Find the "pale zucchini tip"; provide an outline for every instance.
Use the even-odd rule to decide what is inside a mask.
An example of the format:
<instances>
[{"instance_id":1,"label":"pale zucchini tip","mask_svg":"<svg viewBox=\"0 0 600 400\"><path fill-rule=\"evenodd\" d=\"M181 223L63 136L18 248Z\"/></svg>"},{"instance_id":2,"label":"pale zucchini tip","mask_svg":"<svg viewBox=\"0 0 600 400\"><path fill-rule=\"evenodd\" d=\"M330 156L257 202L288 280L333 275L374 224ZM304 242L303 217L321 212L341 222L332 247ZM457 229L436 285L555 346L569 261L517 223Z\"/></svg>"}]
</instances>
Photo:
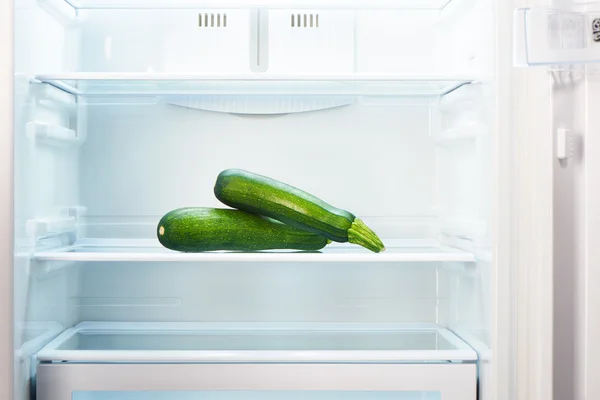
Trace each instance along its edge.
<instances>
[{"instance_id":1,"label":"pale zucchini tip","mask_svg":"<svg viewBox=\"0 0 600 400\"><path fill-rule=\"evenodd\" d=\"M384 251L385 247L381 240L366 224L358 218L355 218L354 222L353 222L351 227L348 231L348 242L359 245L377 253Z\"/></svg>"}]
</instances>

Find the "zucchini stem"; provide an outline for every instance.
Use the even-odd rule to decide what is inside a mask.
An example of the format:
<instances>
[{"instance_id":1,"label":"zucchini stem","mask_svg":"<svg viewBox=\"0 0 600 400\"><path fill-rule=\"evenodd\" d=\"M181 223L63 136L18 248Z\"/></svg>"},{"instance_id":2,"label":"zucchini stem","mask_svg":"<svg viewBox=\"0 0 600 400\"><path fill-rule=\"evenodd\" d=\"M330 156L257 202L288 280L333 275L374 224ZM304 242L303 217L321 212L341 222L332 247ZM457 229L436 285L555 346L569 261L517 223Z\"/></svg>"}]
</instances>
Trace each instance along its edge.
<instances>
[{"instance_id":1,"label":"zucchini stem","mask_svg":"<svg viewBox=\"0 0 600 400\"><path fill-rule=\"evenodd\" d=\"M377 253L384 251L385 247L383 243L380 239L365 223L356 217L351 227L348 231L348 242L359 245Z\"/></svg>"}]
</instances>

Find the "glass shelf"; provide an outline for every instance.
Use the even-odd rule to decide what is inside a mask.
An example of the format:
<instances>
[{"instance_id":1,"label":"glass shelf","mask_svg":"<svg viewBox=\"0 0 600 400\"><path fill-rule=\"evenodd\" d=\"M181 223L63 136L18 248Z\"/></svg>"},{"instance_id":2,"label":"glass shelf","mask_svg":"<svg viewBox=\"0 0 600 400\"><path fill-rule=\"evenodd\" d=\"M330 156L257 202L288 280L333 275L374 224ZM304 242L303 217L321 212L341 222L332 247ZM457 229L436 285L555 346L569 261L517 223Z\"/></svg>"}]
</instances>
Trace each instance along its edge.
<instances>
[{"instance_id":1,"label":"glass shelf","mask_svg":"<svg viewBox=\"0 0 600 400\"><path fill-rule=\"evenodd\" d=\"M108 362L154 362L158 363L191 362L397 362L413 363L434 362L475 362L478 356L470 347L451 332L434 324L422 323L383 323L373 324L351 323L140 323L84 322L66 331L39 352L38 357L39 361Z\"/></svg>"},{"instance_id":2,"label":"glass shelf","mask_svg":"<svg viewBox=\"0 0 600 400\"><path fill-rule=\"evenodd\" d=\"M259 74L229 75L196 75L140 73L62 73L36 75L34 81L47 83L69 93L84 96L128 95L133 96L155 95L176 96L194 95L205 96L209 95L224 96L289 96L308 95L312 96L329 95L360 96L442 96L474 81L474 77L425 74L405 75L354 74L316 75L281 75Z\"/></svg>"},{"instance_id":3,"label":"glass shelf","mask_svg":"<svg viewBox=\"0 0 600 400\"><path fill-rule=\"evenodd\" d=\"M86 239L78 241L72 246L52 251L34 252L33 259L40 261L106 262L262 262L361 262L368 263L413 262L476 262L473 254L455 249L434 245L431 241L383 240L387 247L386 251L379 253L373 253L356 245L334 243L317 252L269 251L245 253L241 252L220 252L182 253L169 250L161 246L157 240L151 239Z\"/></svg>"},{"instance_id":4,"label":"glass shelf","mask_svg":"<svg viewBox=\"0 0 600 400\"><path fill-rule=\"evenodd\" d=\"M426 9L441 10L453 0L176 0L172 1L166 0L64 0L75 9L134 9L167 8L229 9L250 8L291 9L414 9L421 10Z\"/></svg>"}]
</instances>

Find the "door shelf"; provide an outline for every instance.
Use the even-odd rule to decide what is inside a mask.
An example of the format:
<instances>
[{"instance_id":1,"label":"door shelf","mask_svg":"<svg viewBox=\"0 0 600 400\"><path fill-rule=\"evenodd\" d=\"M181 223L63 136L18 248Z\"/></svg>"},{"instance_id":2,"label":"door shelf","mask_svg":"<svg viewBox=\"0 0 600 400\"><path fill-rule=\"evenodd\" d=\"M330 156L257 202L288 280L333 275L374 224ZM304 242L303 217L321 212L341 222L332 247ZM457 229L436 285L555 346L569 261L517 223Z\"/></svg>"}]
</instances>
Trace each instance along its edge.
<instances>
[{"instance_id":1,"label":"door shelf","mask_svg":"<svg viewBox=\"0 0 600 400\"><path fill-rule=\"evenodd\" d=\"M163 8L176 9L192 8L203 9L229 9L252 8L287 9L387 9L440 10L447 6L452 0L177 0L173 1L165 0L63 0L76 9L159 9Z\"/></svg>"},{"instance_id":2,"label":"door shelf","mask_svg":"<svg viewBox=\"0 0 600 400\"><path fill-rule=\"evenodd\" d=\"M599 2L595 2L586 9L581 6L566 10L555 9L541 6L516 10L514 16L514 61L516 66L542 66L566 64L595 63L600 62L600 12L598 8Z\"/></svg>"},{"instance_id":3,"label":"door shelf","mask_svg":"<svg viewBox=\"0 0 600 400\"><path fill-rule=\"evenodd\" d=\"M149 363L214 362L373 362L423 363L428 362L446 363L453 362L475 362L477 358L476 352L451 332L434 324L406 323L401 324L391 323L368 324L354 323L156 323L84 322L64 332L38 353L38 360L44 362Z\"/></svg>"},{"instance_id":4,"label":"door shelf","mask_svg":"<svg viewBox=\"0 0 600 400\"><path fill-rule=\"evenodd\" d=\"M374 263L429 262L476 262L473 254L455 249L439 246L434 241L420 240L383 240L387 247L386 251L379 253L373 253L356 245L334 243L319 251L313 252L291 251L235 252L220 252L182 253L169 250L161 246L156 239L84 239L78 241L72 246L50 251L35 252L32 259L39 261L105 262L253 262L294 262L309 262L344 263L351 262Z\"/></svg>"},{"instance_id":5,"label":"door shelf","mask_svg":"<svg viewBox=\"0 0 600 400\"><path fill-rule=\"evenodd\" d=\"M472 77L437 74L387 74L336 74L312 75L232 74L199 75L142 73L62 73L37 75L33 81L46 83L72 94L82 96L143 96L147 95L182 96L196 95L201 96L315 96L330 95L363 96L442 96L476 80Z\"/></svg>"}]
</instances>

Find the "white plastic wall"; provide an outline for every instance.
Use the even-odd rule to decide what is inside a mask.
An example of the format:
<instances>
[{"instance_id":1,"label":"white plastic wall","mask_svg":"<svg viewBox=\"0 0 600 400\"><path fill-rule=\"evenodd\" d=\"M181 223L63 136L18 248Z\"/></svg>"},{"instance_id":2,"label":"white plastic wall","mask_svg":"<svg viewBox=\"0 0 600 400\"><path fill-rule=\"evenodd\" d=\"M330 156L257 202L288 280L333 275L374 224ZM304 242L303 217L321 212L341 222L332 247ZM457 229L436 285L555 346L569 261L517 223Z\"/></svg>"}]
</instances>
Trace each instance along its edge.
<instances>
[{"instance_id":1,"label":"white plastic wall","mask_svg":"<svg viewBox=\"0 0 600 400\"><path fill-rule=\"evenodd\" d=\"M447 38L447 32L439 32L440 12L432 10L394 11L335 11L322 10L273 10L268 13L268 40L260 41L261 51L269 54L264 71L275 74L314 73L399 73L456 72L445 62L440 65L437 60L441 48L457 48L437 38ZM249 10L193 10L105 10L81 11L81 63L77 70L90 72L249 73L256 49L249 36L253 13ZM226 27L199 27L199 16L212 15L227 15ZM299 16L302 27L291 27L291 15ZM307 27L303 26L305 16L307 16ZM311 14L314 26L310 27ZM464 31L463 38L470 36Z\"/></svg>"},{"instance_id":2,"label":"white plastic wall","mask_svg":"<svg viewBox=\"0 0 600 400\"><path fill-rule=\"evenodd\" d=\"M36 321L58 321L67 325L73 322L73 316L64 310L68 307L68 290L64 290L69 281L64 273L45 279L39 280L30 274L31 268L29 256L36 245L29 228L37 218L59 218L65 207L79 202L77 181L78 153L45 146L34 142L28 132L28 122L38 122L62 125L71 123L71 116L64 110L38 100L36 87L29 82L29 74L45 69L66 69L70 62L63 57L67 28L54 16L39 8L34 1L16 1L15 6L15 70L17 74L15 82L15 240L16 251L15 272L15 309L17 322L24 323Z\"/></svg>"},{"instance_id":3,"label":"white plastic wall","mask_svg":"<svg viewBox=\"0 0 600 400\"><path fill-rule=\"evenodd\" d=\"M30 123L49 123L64 126L73 123L72 116L62 106L58 107L52 102L41 101L46 96L38 96L40 90L30 83L30 75L41 70L67 70L73 68L72 54L68 50L71 39L64 14L53 8L51 13L39 7L37 1L17 0L14 4L14 33L15 47L14 70L16 74L14 104L14 199L15 203L14 312L15 351L14 366L14 399L25 399L31 395L32 366L29 358L63 328L70 326L77 321L77 316L69 300L77 285L77 272L65 270L50 274L37 274L41 267L31 263L31 254L38 245L32 236L31 228L37 225L35 220L59 218L67 206L79 203L77 181L78 153L50 147L35 142L31 136Z\"/></svg>"}]
</instances>

